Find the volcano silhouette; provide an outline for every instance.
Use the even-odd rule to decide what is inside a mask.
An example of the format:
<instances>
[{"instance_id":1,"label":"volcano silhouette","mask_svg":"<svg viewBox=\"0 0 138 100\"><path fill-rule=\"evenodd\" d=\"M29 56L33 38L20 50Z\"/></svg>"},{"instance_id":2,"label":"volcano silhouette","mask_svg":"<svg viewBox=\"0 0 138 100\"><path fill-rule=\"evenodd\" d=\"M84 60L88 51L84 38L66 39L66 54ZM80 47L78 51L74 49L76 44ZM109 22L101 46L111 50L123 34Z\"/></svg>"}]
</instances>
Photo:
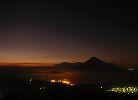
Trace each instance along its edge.
<instances>
[{"instance_id":1,"label":"volcano silhouette","mask_svg":"<svg viewBox=\"0 0 138 100\"><path fill-rule=\"evenodd\" d=\"M83 62L79 62L73 63L66 62L60 63L58 66L57 64L58 68L66 69L81 70L96 71L108 71L115 72L122 71L120 72L125 71L124 68L121 67L117 65L106 62L100 59L95 57L93 57L89 58L87 61Z\"/></svg>"},{"instance_id":2,"label":"volcano silhouette","mask_svg":"<svg viewBox=\"0 0 138 100\"><path fill-rule=\"evenodd\" d=\"M84 79L93 80L105 80L112 79L110 80L118 79L116 80L121 79L123 79L127 77L129 77L129 73L128 70L127 70L121 66L118 66L118 65L106 62L100 59L95 57L92 57L90 58L84 62L79 62L73 63L75 62L71 63L65 62L58 65L57 64L57 69L61 68L59 69L69 71L74 71L78 73L82 73L81 74L80 80Z\"/></svg>"}]
</instances>

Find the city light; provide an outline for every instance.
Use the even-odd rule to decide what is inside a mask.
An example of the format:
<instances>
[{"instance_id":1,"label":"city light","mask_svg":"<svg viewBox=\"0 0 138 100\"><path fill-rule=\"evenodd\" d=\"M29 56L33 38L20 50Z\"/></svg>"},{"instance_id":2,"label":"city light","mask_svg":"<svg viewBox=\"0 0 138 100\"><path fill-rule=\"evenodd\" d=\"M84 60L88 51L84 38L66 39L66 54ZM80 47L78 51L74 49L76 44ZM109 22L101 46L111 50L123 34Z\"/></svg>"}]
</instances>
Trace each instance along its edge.
<instances>
[{"instance_id":1,"label":"city light","mask_svg":"<svg viewBox=\"0 0 138 100\"><path fill-rule=\"evenodd\" d=\"M67 80L63 80L62 82L61 80L61 83L69 85L71 82Z\"/></svg>"},{"instance_id":2,"label":"city light","mask_svg":"<svg viewBox=\"0 0 138 100\"><path fill-rule=\"evenodd\" d=\"M137 93L138 92L138 88L136 87L115 87L113 88L109 89L111 90L106 90L110 92L123 93L129 93L127 94L133 93Z\"/></svg>"},{"instance_id":3,"label":"city light","mask_svg":"<svg viewBox=\"0 0 138 100\"><path fill-rule=\"evenodd\" d=\"M58 82L55 80L50 80L51 84L52 83Z\"/></svg>"},{"instance_id":4,"label":"city light","mask_svg":"<svg viewBox=\"0 0 138 100\"><path fill-rule=\"evenodd\" d=\"M60 83L72 86L76 85L72 83L70 83L72 82L66 79L62 79L64 80L50 80L51 83Z\"/></svg>"},{"instance_id":5,"label":"city light","mask_svg":"<svg viewBox=\"0 0 138 100\"><path fill-rule=\"evenodd\" d=\"M134 69L132 68L128 68L129 71L134 71Z\"/></svg>"},{"instance_id":6,"label":"city light","mask_svg":"<svg viewBox=\"0 0 138 100\"><path fill-rule=\"evenodd\" d=\"M33 79L28 80L31 82L32 80Z\"/></svg>"},{"instance_id":7,"label":"city light","mask_svg":"<svg viewBox=\"0 0 138 100\"><path fill-rule=\"evenodd\" d=\"M44 87L40 87L39 90L45 90L47 88L43 86Z\"/></svg>"}]
</instances>

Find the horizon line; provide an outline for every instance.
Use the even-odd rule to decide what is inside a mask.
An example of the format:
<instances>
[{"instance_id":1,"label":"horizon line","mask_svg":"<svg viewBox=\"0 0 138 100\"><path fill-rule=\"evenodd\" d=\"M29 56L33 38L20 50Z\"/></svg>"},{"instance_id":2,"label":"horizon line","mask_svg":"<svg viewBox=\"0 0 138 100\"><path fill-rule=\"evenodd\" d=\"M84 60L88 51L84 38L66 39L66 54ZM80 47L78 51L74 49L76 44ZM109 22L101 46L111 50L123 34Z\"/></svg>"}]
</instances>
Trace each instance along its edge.
<instances>
[{"instance_id":1,"label":"horizon line","mask_svg":"<svg viewBox=\"0 0 138 100\"><path fill-rule=\"evenodd\" d=\"M0 63L0 66L53 66L59 62L54 62L56 63Z\"/></svg>"}]
</instances>

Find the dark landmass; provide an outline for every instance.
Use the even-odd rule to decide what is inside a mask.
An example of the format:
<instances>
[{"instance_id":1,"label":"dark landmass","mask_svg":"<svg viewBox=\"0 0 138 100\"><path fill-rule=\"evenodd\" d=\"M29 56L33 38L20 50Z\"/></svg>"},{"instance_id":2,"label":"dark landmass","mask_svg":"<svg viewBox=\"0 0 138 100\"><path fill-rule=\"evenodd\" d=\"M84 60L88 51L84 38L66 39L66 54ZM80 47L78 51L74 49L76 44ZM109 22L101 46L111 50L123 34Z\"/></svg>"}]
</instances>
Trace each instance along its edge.
<instances>
[{"instance_id":1,"label":"dark landmass","mask_svg":"<svg viewBox=\"0 0 138 100\"><path fill-rule=\"evenodd\" d=\"M133 94L127 94L111 93L107 92L107 88L114 86L138 86L137 72L138 72L136 69L133 69L129 70L115 64L108 63L101 60L95 57L93 57L84 62L77 62L72 63L64 62L56 65L52 67L35 67L24 67L12 66L0 67L0 100L46 100L44 99L51 100L66 100L87 99L110 99L117 100L126 99L128 100L136 98L138 95L137 93ZM49 78L43 75L54 75L55 79L58 75L66 74L66 72L71 72L78 73L81 75L78 77L76 77L76 84L75 86L71 86L59 83L52 83L47 80L43 80L37 75L38 73L42 74L41 77L46 77L46 79ZM32 79L32 81L29 80ZM74 75L73 78L75 77ZM81 82L84 81L86 82Z\"/></svg>"},{"instance_id":2,"label":"dark landmass","mask_svg":"<svg viewBox=\"0 0 138 100\"><path fill-rule=\"evenodd\" d=\"M92 57L85 62L81 62L71 63L65 62L55 65L55 68L63 70L71 70L82 73L84 74L80 77L87 76L83 78L89 78L89 80L96 80L94 81L100 80L104 81L111 80L109 81L118 80L129 79L134 77L137 78L133 75L136 75L137 71L137 69L133 70L134 71L129 71L128 69L118 65L111 63L105 62L95 57Z\"/></svg>"},{"instance_id":3,"label":"dark landmass","mask_svg":"<svg viewBox=\"0 0 138 100\"><path fill-rule=\"evenodd\" d=\"M42 81L34 80L30 82L29 80L15 80L11 82L2 82L1 85L2 86L0 89L0 99L3 100L46 100L44 99L51 100L68 100L85 99L91 99L95 100L100 99L108 99L119 100L123 99L131 100L137 97L138 97L138 94L127 94L111 93L107 92L106 89L111 86L113 86L113 83L103 83L102 86L103 87L101 90L101 84L88 84L82 85L70 86L58 83L51 83L47 81Z\"/></svg>"}]
</instances>

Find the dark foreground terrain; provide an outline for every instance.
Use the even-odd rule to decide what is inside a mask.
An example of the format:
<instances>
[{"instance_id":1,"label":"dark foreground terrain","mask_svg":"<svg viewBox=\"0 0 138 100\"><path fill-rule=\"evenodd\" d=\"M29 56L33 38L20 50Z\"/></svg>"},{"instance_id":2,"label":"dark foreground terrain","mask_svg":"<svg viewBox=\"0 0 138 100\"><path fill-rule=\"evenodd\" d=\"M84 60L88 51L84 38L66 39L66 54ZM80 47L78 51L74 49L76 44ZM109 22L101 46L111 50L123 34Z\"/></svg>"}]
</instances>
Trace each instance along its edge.
<instances>
[{"instance_id":1,"label":"dark foreground terrain","mask_svg":"<svg viewBox=\"0 0 138 100\"><path fill-rule=\"evenodd\" d=\"M93 85L76 85L72 86L59 83L53 83L46 81L41 81L31 80L33 81L27 80L17 80L19 81L11 80L7 81L2 81L0 84L1 84L0 89L0 100L77 100L79 99L86 100L90 99L88 100L106 99L111 100L130 100L137 99L138 95L136 93L134 94L126 94L110 93L106 91L106 88L109 86L102 86L102 88L99 84Z\"/></svg>"}]
</instances>

